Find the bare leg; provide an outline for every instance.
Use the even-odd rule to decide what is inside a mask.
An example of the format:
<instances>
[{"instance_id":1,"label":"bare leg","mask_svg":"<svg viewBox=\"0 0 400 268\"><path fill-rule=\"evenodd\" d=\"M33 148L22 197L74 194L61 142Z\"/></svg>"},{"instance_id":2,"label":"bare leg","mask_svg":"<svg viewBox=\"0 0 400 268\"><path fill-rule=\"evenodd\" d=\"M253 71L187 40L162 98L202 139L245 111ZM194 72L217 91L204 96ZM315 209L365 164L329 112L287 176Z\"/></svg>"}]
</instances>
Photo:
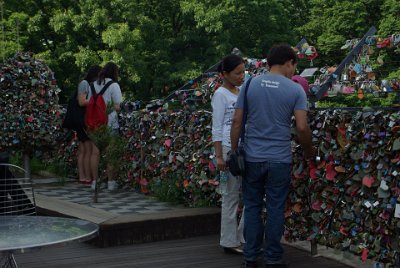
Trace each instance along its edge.
<instances>
[{"instance_id":1,"label":"bare leg","mask_svg":"<svg viewBox=\"0 0 400 268\"><path fill-rule=\"evenodd\" d=\"M114 178L113 167L109 164L107 164L107 173L108 181L110 181L114 180Z\"/></svg>"},{"instance_id":2,"label":"bare leg","mask_svg":"<svg viewBox=\"0 0 400 268\"><path fill-rule=\"evenodd\" d=\"M89 182L93 179L91 175L91 160L92 148L91 141L86 141L83 143L84 149L83 164L83 168L85 176L85 179L88 183Z\"/></svg>"},{"instance_id":3,"label":"bare leg","mask_svg":"<svg viewBox=\"0 0 400 268\"><path fill-rule=\"evenodd\" d=\"M92 147L90 158L90 162L91 178L95 180L98 180L98 170L99 166L100 154L99 150L96 145L92 142L90 142L91 144L91 149Z\"/></svg>"},{"instance_id":4,"label":"bare leg","mask_svg":"<svg viewBox=\"0 0 400 268\"><path fill-rule=\"evenodd\" d=\"M87 177L86 178L84 163L85 151L85 147L83 142L79 142L77 156L77 162L79 181L81 182L85 181Z\"/></svg>"},{"instance_id":5,"label":"bare leg","mask_svg":"<svg viewBox=\"0 0 400 268\"><path fill-rule=\"evenodd\" d=\"M92 151L91 149L90 163L91 173L91 177L93 180L91 187L94 191L93 202L96 203L98 202L98 198L99 180L98 172L100 157L100 152L96 145L91 141L90 140Z\"/></svg>"}]
</instances>

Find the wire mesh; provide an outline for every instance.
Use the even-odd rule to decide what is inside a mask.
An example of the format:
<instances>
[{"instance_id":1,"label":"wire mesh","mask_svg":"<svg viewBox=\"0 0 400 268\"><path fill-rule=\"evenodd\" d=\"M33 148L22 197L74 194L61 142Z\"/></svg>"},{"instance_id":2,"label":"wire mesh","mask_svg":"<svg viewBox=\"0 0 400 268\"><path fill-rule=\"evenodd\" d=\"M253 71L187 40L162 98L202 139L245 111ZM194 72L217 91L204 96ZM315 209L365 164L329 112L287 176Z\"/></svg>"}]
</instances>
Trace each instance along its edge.
<instances>
[{"instance_id":1,"label":"wire mesh","mask_svg":"<svg viewBox=\"0 0 400 268\"><path fill-rule=\"evenodd\" d=\"M32 179L25 177L25 170L18 166L12 164L4 163L0 163L0 216L13 215L36 215L36 207L34 195Z\"/></svg>"}]
</instances>

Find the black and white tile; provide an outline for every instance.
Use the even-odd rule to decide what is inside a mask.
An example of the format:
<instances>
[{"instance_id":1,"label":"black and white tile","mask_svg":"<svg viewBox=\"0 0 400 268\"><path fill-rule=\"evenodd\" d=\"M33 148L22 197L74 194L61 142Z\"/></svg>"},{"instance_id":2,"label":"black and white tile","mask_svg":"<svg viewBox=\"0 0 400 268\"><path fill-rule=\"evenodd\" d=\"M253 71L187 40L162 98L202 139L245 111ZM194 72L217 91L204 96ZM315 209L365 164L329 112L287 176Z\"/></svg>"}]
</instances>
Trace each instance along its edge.
<instances>
[{"instance_id":1,"label":"black and white tile","mask_svg":"<svg viewBox=\"0 0 400 268\"><path fill-rule=\"evenodd\" d=\"M158 201L148 196L135 192L122 189L114 191L109 191L105 189L100 190L97 203L93 203L94 191L89 187L80 185L75 182L73 183L69 183L62 186L58 186L43 184L38 184L35 188L35 193L65 201L76 203L78 204L100 209L117 214L145 214L169 211L173 211L175 209L183 208L183 206L172 205L168 203Z\"/></svg>"}]
</instances>

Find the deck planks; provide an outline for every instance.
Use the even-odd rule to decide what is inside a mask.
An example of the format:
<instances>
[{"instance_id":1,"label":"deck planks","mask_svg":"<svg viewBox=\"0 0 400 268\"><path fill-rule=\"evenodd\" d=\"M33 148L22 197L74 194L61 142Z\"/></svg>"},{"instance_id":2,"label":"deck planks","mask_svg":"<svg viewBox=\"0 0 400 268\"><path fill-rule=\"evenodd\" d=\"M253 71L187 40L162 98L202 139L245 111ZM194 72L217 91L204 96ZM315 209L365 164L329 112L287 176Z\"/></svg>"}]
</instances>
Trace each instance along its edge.
<instances>
[{"instance_id":1,"label":"deck planks","mask_svg":"<svg viewBox=\"0 0 400 268\"><path fill-rule=\"evenodd\" d=\"M40 250L36 250L31 252L15 254L16 261L20 268L45 268L43 267L66 268L78 267L87 268L124 268L128 267L133 268L137 267L152 268L228 268L241 267L243 256L225 254L219 246L219 239L218 235L210 235L183 239L154 242L149 243L105 248L99 248L87 243L74 243L59 247L44 248ZM289 246L285 246L285 258L291 263L290 268L345 268L350 267L333 260L321 257L311 257L308 252ZM258 267L263 267L261 259Z\"/></svg>"}]
</instances>

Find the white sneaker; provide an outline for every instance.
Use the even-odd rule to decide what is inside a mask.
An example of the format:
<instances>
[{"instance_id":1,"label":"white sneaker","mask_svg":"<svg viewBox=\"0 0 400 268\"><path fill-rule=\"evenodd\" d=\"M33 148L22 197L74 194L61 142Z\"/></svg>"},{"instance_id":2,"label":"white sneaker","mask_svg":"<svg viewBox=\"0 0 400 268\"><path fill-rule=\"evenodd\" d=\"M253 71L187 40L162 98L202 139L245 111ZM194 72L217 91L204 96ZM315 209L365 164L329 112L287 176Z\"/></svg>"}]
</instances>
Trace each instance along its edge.
<instances>
[{"instance_id":1,"label":"white sneaker","mask_svg":"<svg viewBox=\"0 0 400 268\"><path fill-rule=\"evenodd\" d=\"M116 181L114 180L110 181L108 181L108 190L112 191L117 189L117 185L118 186Z\"/></svg>"},{"instance_id":2,"label":"white sneaker","mask_svg":"<svg viewBox=\"0 0 400 268\"><path fill-rule=\"evenodd\" d=\"M95 186L96 182L97 181L93 180L91 185L91 189L94 190L95 190Z\"/></svg>"}]
</instances>

